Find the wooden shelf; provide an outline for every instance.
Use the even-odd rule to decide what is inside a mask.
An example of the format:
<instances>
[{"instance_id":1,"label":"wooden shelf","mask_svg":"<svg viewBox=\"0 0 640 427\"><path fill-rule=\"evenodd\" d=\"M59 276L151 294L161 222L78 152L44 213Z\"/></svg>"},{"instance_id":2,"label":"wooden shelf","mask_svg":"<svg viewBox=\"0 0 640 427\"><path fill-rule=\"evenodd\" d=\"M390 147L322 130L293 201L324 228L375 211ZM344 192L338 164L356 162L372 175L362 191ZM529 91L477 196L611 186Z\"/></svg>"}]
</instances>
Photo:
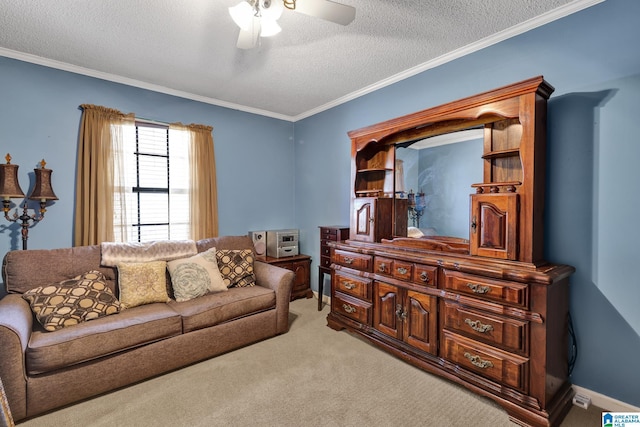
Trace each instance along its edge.
<instances>
[{"instance_id":1,"label":"wooden shelf","mask_svg":"<svg viewBox=\"0 0 640 427\"><path fill-rule=\"evenodd\" d=\"M370 194L374 196L377 196L384 193L382 188L379 189L375 189L359 190L355 191L355 192L357 196L361 196L365 195Z\"/></svg>"},{"instance_id":2,"label":"wooden shelf","mask_svg":"<svg viewBox=\"0 0 640 427\"><path fill-rule=\"evenodd\" d=\"M394 170L390 168L368 168L366 169L360 169L356 172L361 173L380 172L390 172Z\"/></svg>"},{"instance_id":3,"label":"wooden shelf","mask_svg":"<svg viewBox=\"0 0 640 427\"><path fill-rule=\"evenodd\" d=\"M483 159L489 159L507 157L518 155L519 155L520 150L517 148L513 148L515 149L510 149L491 151L484 154L482 156Z\"/></svg>"}]
</instances>

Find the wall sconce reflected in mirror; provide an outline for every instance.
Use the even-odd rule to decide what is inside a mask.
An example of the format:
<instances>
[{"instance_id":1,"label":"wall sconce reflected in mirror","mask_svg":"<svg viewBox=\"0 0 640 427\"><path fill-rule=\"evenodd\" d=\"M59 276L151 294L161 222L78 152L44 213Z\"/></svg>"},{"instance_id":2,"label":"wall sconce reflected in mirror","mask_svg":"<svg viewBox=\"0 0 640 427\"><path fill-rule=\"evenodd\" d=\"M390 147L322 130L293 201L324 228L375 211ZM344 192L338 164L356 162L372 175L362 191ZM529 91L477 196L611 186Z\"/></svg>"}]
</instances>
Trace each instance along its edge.
<instances>
[{"instance_id":1,"label":"wall sconce reflected in mirror","mask_svg":"<svg viewBox=\"0 0 640 427\"><path fill-rule=\"evenodd\" d=\"M7 164L0 164L0 196L2 198L4 217L11 222L16 222L20 221L23 246L23 250L27 250L27 245L29 222L32 220L34 224L42 220L46 211L46 205L48 201L59 200L53 191L51 184L51 179L52 169L45 169L46 163L44 159L39 163L40 167L34 169L35 177L36 178L34 187L28 199L32 200L36 200L40 202L40 210L32 215L28 215L28 203L26 199L24 201L22 214L18 215L19 205L13 216L9 216L11 202L10 198L24 198L25 194L20 187L18 180L18 165L10 164L11 157L8 153L5 157Z\"/></svg>"}]
</instances>

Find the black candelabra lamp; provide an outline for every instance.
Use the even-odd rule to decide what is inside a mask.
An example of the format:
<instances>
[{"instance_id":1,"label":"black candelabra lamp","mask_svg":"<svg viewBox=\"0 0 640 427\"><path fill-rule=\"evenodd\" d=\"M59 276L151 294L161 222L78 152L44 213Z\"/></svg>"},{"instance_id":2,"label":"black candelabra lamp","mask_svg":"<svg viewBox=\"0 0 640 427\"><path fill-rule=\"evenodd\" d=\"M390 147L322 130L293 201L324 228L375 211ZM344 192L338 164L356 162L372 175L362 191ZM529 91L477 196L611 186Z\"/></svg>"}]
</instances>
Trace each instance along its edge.
<instances>
[{"instance_id":1,"label":"black candelabra lamp","mask_svg":"<svg viewBox=\"0 0 640 427\"><path fill-rule=\"evenodd\" d=\"M415 193L414 194L412 189L408 194L408 211L409 215L412 220L414 227L420 227L420 219L423 214L426 207L425 195L423 192Z\"/></svg>"},{"instance_id":2,"label":"black candelabra lamp","mask_svg":"<svg viewBox=\"0 0 640 427\"><path fill-rule=\"evenodd\" d=\"M28 215L28 203L26 199L24 201L22 214L18 216L19 205L13 216L9 216L11 202L10 198L24 198L25 195L20 187L18 180L18 165L11 164L11 157L8 153L5 158L7 162L6 164L0 164L0 197L2 197L3 209L5 218L11 222L16 222L20 221L23 246L23 250L27 250L28 229L31 221L35 224L43 219L46 211L46 205L48 201L55 200L59 200L53 191L51 184L51 179L52 169L45 169L46 163L44 159L39 163L40 167L34 169L36 181L33 189L29 197L30 200L36 200L40 202L40 209L32 215Z\"/></svg>"}]
</instances>

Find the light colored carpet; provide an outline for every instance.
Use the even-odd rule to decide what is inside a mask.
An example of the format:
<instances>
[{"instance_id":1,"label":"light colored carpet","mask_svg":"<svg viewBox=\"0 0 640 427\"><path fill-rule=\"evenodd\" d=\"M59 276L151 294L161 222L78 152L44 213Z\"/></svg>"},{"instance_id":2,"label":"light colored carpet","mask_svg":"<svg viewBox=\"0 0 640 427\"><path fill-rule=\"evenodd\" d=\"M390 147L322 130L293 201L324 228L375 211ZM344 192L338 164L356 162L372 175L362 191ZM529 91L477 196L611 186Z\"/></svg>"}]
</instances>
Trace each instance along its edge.
<instances>
[{"instance_id":1,"label":"light colored carpet","mask_svg":"<svg viewBox=\"0 0 640 427\"><path fill-rule=\"evenodd\" d=\"M463 388L413 367L346 332L336 332L326 326L327 307L318 313L315 298L291 302L291 329L289 333L81 403L21 423L20 427L131 426L351 426L514 426L504 411L488 399L479 397ZM561 427L601 426L600 409L591 407L588 412L574 406Z\"/></svg>"}]
</instances>

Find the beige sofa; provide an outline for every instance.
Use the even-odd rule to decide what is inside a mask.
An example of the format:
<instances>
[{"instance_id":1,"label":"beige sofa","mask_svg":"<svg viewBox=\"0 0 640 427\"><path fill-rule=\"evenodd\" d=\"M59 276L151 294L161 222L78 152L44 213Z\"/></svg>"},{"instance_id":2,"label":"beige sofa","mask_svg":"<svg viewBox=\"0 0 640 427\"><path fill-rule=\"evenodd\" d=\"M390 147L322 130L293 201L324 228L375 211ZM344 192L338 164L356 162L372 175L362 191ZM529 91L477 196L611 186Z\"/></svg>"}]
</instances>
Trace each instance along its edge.
<instances>
[{"instance_id":1,"label":"beige sofa","mask_svg":"<svg viewBox=\"0 0 640 427\"><path fill-rule=\"evenodd\" d=\"M89 246L63 249L12 251L5 255L2 270L3 280L8 294L0 300L0 374L14 419L20 420L182 367L288 331L289 302L294 273L256 260L254 267L256 286L230 289L226 292L212 293L184 302L153 303L130 308L117 313L51 332L45 331L34 318L28 302L21 297L21 293L38 286L59 282L93 270L99 270L106 276L108 286L117 293L116 268L101 266L101 246ZM197 251L202 252L212 247L219 249L247 249L253 247L250 238L243 236L228 236L197 241Z\"/></svg>"}]
</instances>

